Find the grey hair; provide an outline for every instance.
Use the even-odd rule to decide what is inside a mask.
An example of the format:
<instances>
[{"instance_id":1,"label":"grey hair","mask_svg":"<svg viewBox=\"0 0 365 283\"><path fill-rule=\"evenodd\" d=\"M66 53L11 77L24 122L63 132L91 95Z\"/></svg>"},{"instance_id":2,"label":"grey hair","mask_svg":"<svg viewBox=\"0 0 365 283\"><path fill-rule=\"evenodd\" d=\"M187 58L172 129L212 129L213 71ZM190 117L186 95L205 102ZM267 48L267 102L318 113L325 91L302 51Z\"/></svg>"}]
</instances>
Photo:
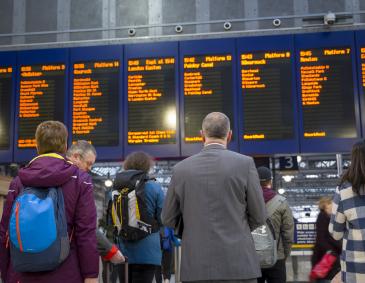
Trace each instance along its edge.
<instances>
[{"instance_id":1,"label":"grey hair","mask_svg":"<svg viewBox=\"0 0 365 283\"><path fill-rule=\"evenodd\" d=\"M209 138L223 139L226 138L230 130L230 121L228 117L223 113L219 112L210 112L204 119L202 123L202 129L205 136Z\"/></svg>"},{"instance_id":2,"label":"grey hair","mask_svg":"<svg viewBox=\"0 0 365 283\"><path fill-rule=\"evenodd\" d=\"M67 151L66 156L69 157L76 153L82 156L83 156L88 152L90 152L94 154L96 158L97 154L94 146L88 142L84 140L79 140L72 144L72 145Z\"/></svg>"}]
</instances>

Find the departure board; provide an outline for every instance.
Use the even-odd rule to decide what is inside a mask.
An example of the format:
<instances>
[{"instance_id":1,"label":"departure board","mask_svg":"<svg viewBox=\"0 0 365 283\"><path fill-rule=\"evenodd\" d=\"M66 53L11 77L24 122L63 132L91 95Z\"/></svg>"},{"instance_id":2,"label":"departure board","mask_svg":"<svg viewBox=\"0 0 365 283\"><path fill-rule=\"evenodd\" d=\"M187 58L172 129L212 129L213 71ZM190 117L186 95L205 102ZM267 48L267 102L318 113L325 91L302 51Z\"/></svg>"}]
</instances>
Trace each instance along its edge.
<instances>
[{"instance_id":1,"label":"departure board","mask_svg":"<svg viewBox=\"0 0 365 283\"><path fill-rule=\"evenodd\" d=\"M233 127L233 113L232 109L233 101L232 76L232 54L216 55L184 56L183 76L184 88L184 124L185 132L184 139L185 143L200 143L202 139L200 132L203 120L206 115L211 112L223 112L231 119L231 127Z\"/></svg>"},{"instance_id":2,"label":"departure board","mask_svg":"<svg viewBox=\"0 0 365 283\"><path fill-rule=\"evenodd\" d=\"M292 70L292 54L288 51L268 51L264 52L256 52L244 53L240 55L241 75L241 85L243 101L242 107L243 111L243 134L242 138L245 140L277 140L290 139L294 138L294 124L293 113L292 90L293 77Z\"/></svg>"},{"instance_id":3,"label":"departure board","mask_svg":"<svg viewBox=\"0 0 365 283\"><path fill-rule=\"evenodd\" d=\"M350 47L343 47L341 48L332 48L310 49L300 50L299 57L300 65L302 109L303 115L303 136L308 139L319 138L355 138L357 134L355 113L354 98L353 73L351 55L352 51Z\"/></svg>"},{"instance_id":4,"label":"departure board","mask_svg":"<svg viewBox=\"0 0 365 283\"><path fill-rule=\"evenodd\" d=\"M19 95L18 134L18 138L17 142L18 148L36 148L35 131L39 123L48 120L53 120L64 121L65 80L65 64L59 64L29 65L21 66L20 70L19 91Z\"/></svg>"},{"instance_id":5,"label":"departure board","mask_svg":"<svg viewBox=\"0 0 365 283\"><path fill-rule=\"evenodd\" d=\"M128 107L128 144L133 145L172 144L176 143L176 113L175 72L175 57L160 57L158 58L148 58L128 59L127 77Z\"/></svg>"},{"instance_id":6,"label":"departure board","mask_svg":"<svg viewBox=\"0 0 365 283\"><path fill-rule=\"evenodd\" d=\"M12 78L13 68L10 66L0 66L0 149L6 149L10 148L10 132L11 108L12 86Z\"/></svg>"},{"instance_id":7,"label":"departure board","mask_svg":"<svg viewBox=\"0 0 365 283\"><path fill-rule=\"evenodd\" d=\"M73 66L73 122L72 126L73 140L86 140L96 146L117 146L119 143L119 60L115 61L102 61L76 62Z\"/></svg>"},{"instance_id":8,"label":"departure board","mask_svg":"<svg viewBox=\"0 0 365 283\"><path fill-rule=\"evenodd\" d=\"M363 93L365 93L365 47L362 47L360 50L361 66L361 84L363 89Z\"/></svg>"}]
</instances>

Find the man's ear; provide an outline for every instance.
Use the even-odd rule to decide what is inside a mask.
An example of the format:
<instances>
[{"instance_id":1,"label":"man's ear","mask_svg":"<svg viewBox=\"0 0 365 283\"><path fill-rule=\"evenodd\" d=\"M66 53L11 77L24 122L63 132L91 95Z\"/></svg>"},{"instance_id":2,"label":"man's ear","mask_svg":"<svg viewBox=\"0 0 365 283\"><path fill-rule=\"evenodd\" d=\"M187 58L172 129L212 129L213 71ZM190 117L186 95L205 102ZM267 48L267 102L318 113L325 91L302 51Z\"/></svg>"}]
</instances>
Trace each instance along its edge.
<instances>
[{"instance_id":1,"label":"man's ear","mask_svg":"<svg viewBox=\"0 0 365 283\"><path fill-rule=\"evenodd\" d=\"M227 136L227 145L232 139L232 130L230 130Z\"/></svg>"},{"instance_id":2,"label":"man's ear","mask_svg":"<svg viewBox=\"0 0 365 283\"><path fill-rule=\"evenodd\" d=\"M200 134L202 138L203 143L205 143L206 140L203 130L200 130Z\"/></svg>"}]
</instances>

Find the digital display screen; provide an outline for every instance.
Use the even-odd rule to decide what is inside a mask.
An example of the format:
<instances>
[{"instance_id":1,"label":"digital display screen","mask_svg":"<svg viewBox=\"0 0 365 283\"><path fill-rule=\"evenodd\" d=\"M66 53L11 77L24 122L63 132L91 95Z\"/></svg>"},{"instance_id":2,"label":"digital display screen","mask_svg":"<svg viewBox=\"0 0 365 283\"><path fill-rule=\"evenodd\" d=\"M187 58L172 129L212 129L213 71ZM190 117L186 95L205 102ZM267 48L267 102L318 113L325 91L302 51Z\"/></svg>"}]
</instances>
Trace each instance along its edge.
<instances>
[{"instance_id":1,"label":"digital display screen","mask_svg":"<svg viewBox=\"0 0 365 283\"><path fill-rule=\"evenodd\" d=\"M131 59L128 60L128 119L128 145L165 144L172 144L176 143L176 120L175 57L160 57L159 58Z\"/></svg>"},{"instance_id":2,"label":"digital display screen","mask_svg":"<svg viewBox=\"0 0 365 283\"><path fill-rule=\"evenodd\" d=\"M78 62L73 65L73 109L72 113L73 121L72 129L74 141L81 140L86 140L96 146L117 146L119 142L119 61L94 61L90 62Z\"/></svg>"},{"instance_id":3,"label":"digital display screen","mask_svg":"<svg viewBox=\"0 0 365 283\"><path fill-rule=\"evenodd\" d=\"M351 55L352 51L350 47L344 47L342 48L328 48L300 50L300 76L303 119L303 137L309 139L325 137L328 138L353 138L357 137L355 114L354 98L353 75Z\"/></svg>"},{"instance_id":4,"label":"digital display screen","mask_svg":"<svg viewBox=\"0 0 365 283\"><path fill-rule=\"evenodd\" d=\"M243 134L242 138L247 141L252 140L267 140L290 139L294 138L294 127L292 93L293 76L292 71L292 54L288 51L271 51L262 52L244 53L240 55L241 75L241 86L243 101L242 107L243 115Z\"/></svg>"},{"instance_id":5,"label":"digital display screen","mask_svg":"<svg viewBox=\"0 0 365 283\"><path fill-rule=\"evenodd\" d=\"M233 128L233 90L232 85L233 81L232 74L232 54L224 54L222 55L212 55L184 56L183 76L184 106L184 124L185 132L184 139L185 143L200 143L202 139L200 132L204 117L211 112L223 112L230 118L231 124L231 128Z\"/></svg>"},{"instance_id":6,"label":"digital display screen","mask_svg":"<svg viewBox=\"0 0 365 283\"><path fill-rule=\"evenodd\" d=\"M39 123L48 120L57 120L62 122L64 119L65 82L65 64L60 63L60 64L53 63L51 64L21 66L19 84L19 99L18 130L18 137L17 144L18 148L36 148L35 131Z\"/></svg>"},{"instance_id":7,"label":"digital display screen","mask_svg":"<svg viewBox=\"0 0 365 283\"><path fill-rule=\"evenodd\" d=\"M8 149L10 146L10 132L11 108L11 100L13 87L12 86L12 78L13 68L10 66L0 66L0 149Z\"/></svg>"},{"instance_id":8,"label":"digital display screen","mask_svg":"<svg viewBox=\"0 0 365 283\"><path fill-rule=\"evenodd\" d=\"M361 78L361 83L363 90L364 94L365 92L365 47L363 47L360 49L361 67L361 71L362 77L361 75L362 80Z\"/></svg>"}]
</instances>

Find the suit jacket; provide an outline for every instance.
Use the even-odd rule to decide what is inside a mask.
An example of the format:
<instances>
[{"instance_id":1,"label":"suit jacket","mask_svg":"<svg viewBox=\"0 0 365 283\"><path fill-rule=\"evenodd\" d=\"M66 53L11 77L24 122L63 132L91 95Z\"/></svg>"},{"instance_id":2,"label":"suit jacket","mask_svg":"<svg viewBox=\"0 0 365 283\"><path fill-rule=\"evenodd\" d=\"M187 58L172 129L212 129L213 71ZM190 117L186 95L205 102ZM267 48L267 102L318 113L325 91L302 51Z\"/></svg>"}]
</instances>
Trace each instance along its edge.
<instances>
[{"instance_id":1,"label":"suit jacket","mask_svg":"<svg viewBox=\"0 0 365 283\"><path fill-rule=\"evenodd\" d=\"M182 214L184 225L182 245L181 280L186 281L209 280L236 280L256 278L261 276L259 263L250 231L265 223L266 217L266 210L257 172L252 158L230 151L218 144L212 144L205 147L201 152L182 161L174 167L171 181L162 212L162 218L163 224L174 228L177 224L178 219Z\"/></svg>"}]
</instances>

